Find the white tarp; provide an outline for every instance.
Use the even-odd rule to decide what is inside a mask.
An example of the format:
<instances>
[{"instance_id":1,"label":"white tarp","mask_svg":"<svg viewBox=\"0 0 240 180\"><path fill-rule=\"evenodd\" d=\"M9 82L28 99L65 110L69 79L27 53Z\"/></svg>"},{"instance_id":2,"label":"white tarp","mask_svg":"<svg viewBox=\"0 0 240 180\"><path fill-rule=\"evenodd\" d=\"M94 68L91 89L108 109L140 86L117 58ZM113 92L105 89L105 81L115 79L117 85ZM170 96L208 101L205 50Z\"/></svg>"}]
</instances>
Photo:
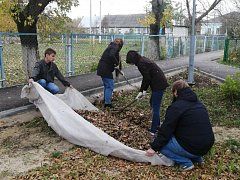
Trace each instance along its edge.
<instances>
[{"instance_id":1,"label":"white tarp","mask_svg":"<svg viewBox=\"0 0 240 180\"><path fill-rule=\"evenodd\" d=\"M153 165L164 165L169 166L173 165L173 162L164 156L160 156L156 154L152 157L145 156L145 151L139 150L134 149L127 146L116 140L86 120L81 116L74 111L70 106L73 106L73 104L67 105L66 103L75 101L73 97L68 97L73 100L68 101L66 95L58 95L60 98L64 96L64 101L53 95L44 89L42 86L35 82L33 82L31 86L25 86L22 90L21 98L26 97L38 107L50 127L60 136L64 138L70 142L77 145L89 148L94 151L101 154L106 156L110 155L132 161L137 162L149 162ZM84 96L80 95L80 98L76 98L76 101L80 101L80 106L74 105L75 108L84 107L83 109L87 109L89 107L94 110L97 110ZM74 91L77 95L82 94L74 89L67 88L65 93L70 94L74 96ZM88 101L88 104L84 104L85 101Z\"/></svg>"}]
</instances>

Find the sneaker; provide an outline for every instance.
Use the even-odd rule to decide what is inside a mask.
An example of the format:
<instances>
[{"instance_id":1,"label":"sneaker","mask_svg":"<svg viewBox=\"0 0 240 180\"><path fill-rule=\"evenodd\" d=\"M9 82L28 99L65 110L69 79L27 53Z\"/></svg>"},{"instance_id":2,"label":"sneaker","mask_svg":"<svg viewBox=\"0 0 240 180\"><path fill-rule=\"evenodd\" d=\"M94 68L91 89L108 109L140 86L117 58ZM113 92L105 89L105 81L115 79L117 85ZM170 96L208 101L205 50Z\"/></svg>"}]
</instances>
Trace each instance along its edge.
<instances>
[{"instance_id":1,"label":"sneaker","mask_svg":"<svg viewBox=\"0 0 240 180\"><path fill-rule=\"evenodd\" d=\"M104 104L104 108L108 108L113 109L114 108L112 104Z\"/></svg>"},{"instance_id":2,"label":"sneaker","mask_svg":"<svg viewBox=\"0 0 240 180\"><path fill-rule=\"evenodd\" d=\"M181 166L181 170L184 171L188 171L193 169L194 167L194 165L189 165L191 166L184 165L186 166Z\"/></svg>"},{"instance_id":3,"label":"sneaker","mask_svg":"<svg viewBox=\"0 0 240 180\"><path fill-rule=\"evenodd\" d=\"M149 132L152 137L153 135L154 137L155 133L151 132Z\"/></svg>"},{"instance_id":4,"label":"sneaker","mask_svg":"<svg viewBox=\"0 0 240 180\"><path fill-rule=\"evenodd\" d=\"M200 166L204 164L204 161L202 157L199 158L191 159L192 162L197 165L201 165Z\"/></svg>"}]
</instances>

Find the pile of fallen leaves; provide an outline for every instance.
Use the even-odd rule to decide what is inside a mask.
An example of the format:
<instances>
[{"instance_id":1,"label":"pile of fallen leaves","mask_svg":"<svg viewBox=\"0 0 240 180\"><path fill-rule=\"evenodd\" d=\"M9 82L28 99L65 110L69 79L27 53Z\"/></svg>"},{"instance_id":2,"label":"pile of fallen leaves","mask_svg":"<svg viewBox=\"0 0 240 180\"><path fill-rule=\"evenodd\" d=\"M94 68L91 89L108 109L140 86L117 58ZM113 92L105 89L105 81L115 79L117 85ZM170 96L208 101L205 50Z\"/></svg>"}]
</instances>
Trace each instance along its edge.
<instances>
[{"instance_id":1,"label":"pile of fallen leaves","mask_svg":"<svg viewBox=\"0 0 240 180\"><path fill-rule=\"evenodd\" d=\"M140 110L135 108L131 108L131 111L127 111L117 114L111 113L111 111L99 112L95 112L85 111L81 110L76 112L82 116L82 117L90 122L94 125L99 128L112 137L130 147L140 149L146 149L149 147L150 137L148 130L150 126L151 121L149 113L140 112Z\"/></svg>"}]
</instances>

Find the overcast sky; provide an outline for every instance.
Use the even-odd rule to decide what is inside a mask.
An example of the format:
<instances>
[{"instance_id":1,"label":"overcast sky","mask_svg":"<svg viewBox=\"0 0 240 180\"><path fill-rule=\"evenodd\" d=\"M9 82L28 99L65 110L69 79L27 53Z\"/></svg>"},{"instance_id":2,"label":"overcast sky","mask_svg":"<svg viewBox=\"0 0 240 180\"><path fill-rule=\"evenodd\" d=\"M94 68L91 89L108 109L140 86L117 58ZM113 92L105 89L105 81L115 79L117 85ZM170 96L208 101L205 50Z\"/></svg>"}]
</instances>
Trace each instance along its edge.
<instances>
[{"instance_id":1,"label":"overcast sky","mask_svg":"<svg viewBox=\"0 0 240 180\"><path fill-rule=\"evenodd\" d=\"M100 1L101 1L101 14L102 18L106 15L111 14L109 15L132 14L146 13L146 6L149 5L149 0L95 0L91 0L92 8L92 23L99 20L100 12ZM79 0L79 6L77 7L73 7L69 15L72 19L74 19L80 17L84 17L82 21L83 25L89 26L90 8L90 0ZM201 11L203 5L207 7L209 7L213 0L201 0L202 4L199 4L199 1L196 1L197 5L197 11ZM222 6L218 6L218 8L223 14L229 12L229 10L226 10L230 3L229 0L225 0L225 3L222 4ZM173 4L177 3L178 2L182 2L182 6L184 7L185 5L185 1L181 0L172 0ZM190 1L190 7L192 7L192 1ZM212 14L217 14L213 10ZM210 13L209 18L211 15Z\"/></svg>"},{"instance_id":2,"label":"overcast sky","mask_svg":"<svg viewBox=\"0 0 240 180\"><path fill-rule=\"evenodd\" d=\"M122 14L132 14L145 13L145 6L149 3L147 3L149 0L101 0L101 12L102 16L109 14L111 15ZM75 18L85 16L90 16L90 0L79 0L79 6L77 7L73 7L71 13L69 14L71 18ZM92 2L92 16L99 16L100 14L100 0L91 0Z\"/></svg>"}]
</instances>

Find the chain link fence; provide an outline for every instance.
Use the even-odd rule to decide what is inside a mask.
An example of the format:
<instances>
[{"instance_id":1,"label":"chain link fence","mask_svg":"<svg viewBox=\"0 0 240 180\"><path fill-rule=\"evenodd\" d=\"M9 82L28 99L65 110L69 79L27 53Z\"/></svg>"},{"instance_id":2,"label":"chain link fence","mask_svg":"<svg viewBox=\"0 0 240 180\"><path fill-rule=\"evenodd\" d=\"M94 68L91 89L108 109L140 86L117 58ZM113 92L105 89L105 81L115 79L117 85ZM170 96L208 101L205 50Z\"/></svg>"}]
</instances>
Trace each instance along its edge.
<instances>
[{"instance_id":1,"label":"chain link fence","mask_svg":"<svg viewBox=\"0 0 240 180\"><path fill-rule=\"evenodd\" d=\"M36 34L39 52L39 59L44 59L44 50L50 47L56 50L57 53L56 62L61 72L66 76L70 76L82 74L96 71L98 62L107 45L116 38L122 38L124 41L124 46L120 52L124 68L126 67L125 58L128 51L133 50L139 51L142 55L147 56L149 40L149 35L134 34L130 35L108 35L86 34L49 34L47 37L40 34ZM27 56L23 56L20 35L23 36L28 34L10 33L0 33L0 87L7 87L16 85L26 83L26 74L23 59ZM160 36L159 39L160 45L161 59L167 59L189 55L189 37L175 37L171 35L167 35L165 36ZM223 49L225 37L223 36L197 36L196 41L196 53L201 53Z\"/></svg>"},{"instance_id":2,"label":"chain link fence","mask_svg":"<svg viewBox=\"0 0 240 180\"><path fill-rule=\"evenodd\" d=\"M233 64L237 64L240 65L240 39L238 38L228 38L225 40L224 55L223 61L228 62Z\"/></svg>"}]
</instances>

